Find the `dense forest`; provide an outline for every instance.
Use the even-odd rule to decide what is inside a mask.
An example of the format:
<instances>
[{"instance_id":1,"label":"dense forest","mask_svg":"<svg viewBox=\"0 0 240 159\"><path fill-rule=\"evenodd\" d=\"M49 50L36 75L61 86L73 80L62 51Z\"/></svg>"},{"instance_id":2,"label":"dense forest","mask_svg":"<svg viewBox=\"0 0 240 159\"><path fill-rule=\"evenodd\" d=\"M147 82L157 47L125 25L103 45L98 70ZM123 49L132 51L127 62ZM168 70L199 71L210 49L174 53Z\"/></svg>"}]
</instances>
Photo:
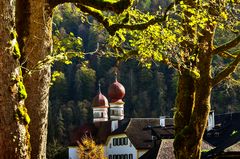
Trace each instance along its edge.
<instances>
[{"instance_id":1,"label":"dense forest","mask_svg":"<svg viewBox=\"0 0 240 159\"><path fill-rule=\"evenodd\" d=\"M159 117L160 115L173 116L177 82L178 75L174 69L160 63L153 63L151 67L147 68L143 66L136 60L132 59L125 61L118 61L117 58L104 56L104 44L106 41L103 31L98 29L98 23L91 17L84 15L74 5L68 4L64 4L55 9L53 26L54 54L64 51L67 52L84 52L83 56L79 58L74 57L68 62L56 62L52 67L53 74L52 85L50 91L48 142L48 157L53 158L65 148L69 143L69 136L71 131L85 123L92 122L92 111L91 104L92 100L96 94L98 82L100 82L103 94L107 96L107 89L114 80L114 72L117 71L118 75L118 79L125 87L126 91L126 95L124 99L125 105L125 118L138 117ZM223 82L214 88L211 101L212 108L217 113L235 112L240 111L240 94L239 81L235 80L230 80L227 82ZM166 1L158 1L144 0L138 2L137 7L144 11L156 12L159 5L164 7L170 4ZM216 63L216 73L225 61L217 56L212 63ZM220 32L216 35L223 41L227 41L229 34ZM240 71L235 71L239 74L233 74L236 78L234 79L239 79L239 75ZM219 40L214 43L222 43Z\"/></svg>"}]
</instances>

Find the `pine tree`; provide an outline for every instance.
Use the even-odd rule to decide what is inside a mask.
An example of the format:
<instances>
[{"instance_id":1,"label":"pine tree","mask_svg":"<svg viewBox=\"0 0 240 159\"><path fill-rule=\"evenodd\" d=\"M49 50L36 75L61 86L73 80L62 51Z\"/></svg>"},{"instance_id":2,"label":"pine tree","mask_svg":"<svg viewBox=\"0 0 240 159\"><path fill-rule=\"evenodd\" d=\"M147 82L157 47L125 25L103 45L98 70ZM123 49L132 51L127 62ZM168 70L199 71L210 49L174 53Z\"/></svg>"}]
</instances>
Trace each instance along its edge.
<instances>
[{"instance_id":1,"label":"pine tree","mask_svg":"<svg viewBox=\"0 0 240 159\"><path fill-rule=\"evenodd\" d=\"M63 143L64 141L65 136L65 132L64 119L63 119L61 111L60 111L57 117L57 125L56 123L57 126L56 131L56 135L59 142Z\"/></svg>"}]
</instances>

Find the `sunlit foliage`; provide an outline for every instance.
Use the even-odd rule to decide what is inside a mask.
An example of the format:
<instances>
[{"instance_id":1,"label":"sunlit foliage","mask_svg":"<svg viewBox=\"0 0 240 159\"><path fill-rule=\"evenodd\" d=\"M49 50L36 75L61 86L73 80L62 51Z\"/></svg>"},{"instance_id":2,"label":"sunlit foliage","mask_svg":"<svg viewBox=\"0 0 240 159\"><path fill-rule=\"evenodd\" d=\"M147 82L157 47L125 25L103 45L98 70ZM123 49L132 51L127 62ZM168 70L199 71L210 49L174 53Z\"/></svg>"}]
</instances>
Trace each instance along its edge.
<instances>
[{"instance_id":1,"label":"sunlit foliage","mask_svg":"<svg viewBox=\"0 0 240 159\"><path fill-rule=\"evenodd\" d=\"M190 54L186 52L186 48L203 49L204 45L200 43L201 39L206 32L210 31L210 26L214 27L221 32L230 31L234 39L238 33L240 25L240 17L239 2L230 0L216 1L207 1L199 0L197 1L193 1L194 5L188 4L183 1L176 1L176 2L170 11L168 11L166 21L162 23L156 23L143 30L125 29L125 27L117 31L115 35L108 38L111 55L122 58L124 60L134 57L139 59L140 62L149 67L150 67L153 61L159 62L160 61L164 62L171 66L176 64L179 66L190 67L185 65L186 61L197 60L196 54ZM109 16L111 23L122 23L123 19L129 19L124 21L124 24L129 25L135 25L143 23L159 17L164 16L166 9L160 7L159 10L154 13L144 13L137 9L130 8L120 15L116 16ZM215 47L216 47L222 44L219 40Z\"/></svg>"},{"instance_id":2,"label":"sunlit foliage","mask_svg":"<svg viewBox=\"0 0 240 159\"><path fill-rule=\"evenodd\" d=\"M82 141L78 143L78 157L81 159L106 159L106 157L104 157L104 149L102 145L97 145L93 139L90 137L86 136L81 140Z\"/></svg>"}]
</instances>

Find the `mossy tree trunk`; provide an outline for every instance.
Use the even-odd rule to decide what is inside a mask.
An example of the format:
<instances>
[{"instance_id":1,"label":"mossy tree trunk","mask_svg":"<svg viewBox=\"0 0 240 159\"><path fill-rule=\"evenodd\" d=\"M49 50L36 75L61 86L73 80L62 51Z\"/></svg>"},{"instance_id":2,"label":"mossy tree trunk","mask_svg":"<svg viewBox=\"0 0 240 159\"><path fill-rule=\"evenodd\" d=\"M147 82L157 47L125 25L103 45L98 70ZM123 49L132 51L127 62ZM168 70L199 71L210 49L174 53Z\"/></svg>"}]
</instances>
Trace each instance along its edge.
<instances>
[{"instance_id":1,"label":"mossy tree trunk","mask_svg":"<svg viewBox=\"0 0 240 159\"><path fill-rule=\"evenodd\" d=\"M200 159L201 153L202 138L206 128L208 119L208 115L210 111L210 99L212 86L211 67L213 44L213 40L214 36L215 26L209 23L208 26L209 31L204 30L201 32L203 36L199 38L197 44L203 44L201 45L194 45L188 41L181 43L182 46L190 56L195 57L194 59L189 59L189 57L185 59L185 63L186 67L182 68L180 71L178 86L178 91L176 103L176 110L174 118L175 124L175 132L174 149L175 157L178 159ZM183 22L183 26L185 30L184 34L188 35L190 38L194 39L197 33L194 31L193 27L189 25L189 20L187 17ZM184 3L194 8L198 5L195 1L184 0ZM184 14L187 16L191 17L192 13L187 10ZM198 72L194 72L195 69Z\"/></svg>"},{"instance_id":2,"label":"mossy tree trunk","mask_svg":"<svg viewBox=\"0 0 240 159\"><path fill-rule=\"evenodd\" d=\"M9 0L1 0L0 3L0 42L0 107L0 159L26 159L30 158L29 154L30 150L29 136L28 131L28 124L30 121L27 111L24 105L24 101L27 95L25 91L22 79L20 64L19 59L21 55L19 51L18 45L16 37L17 35L15 29L15 15L14 11L15 7L15 1Z\"/></svg>"},{"instance_id":3,"label":"mossy tree trunk","mask_svg":"<svg viewBox=\"0 0 240 159\"><path fill-rule=\"evenodd\" d=\"M197 79L189 81L190 76L185 74L180 75L179 81L178 92L177 100L176 105L177 110L175 114L175 139L174 143L175 155L177 159L198 159L201 155L201 151L202 139L205 129L207 125L208 117L210 110L210 99L212 86L211 81L210 69L211 57L207 56L208 55L202 53L199 58L200 62L198 66L200 73L201 77Z\"/></svg>"},{"instance_id":4,"label":"mossy tree trunk","mask_svg":"<svg viewBox=\"0 0 240 159\"><path fill-rule=\"evenodd\" d=\"M97 9L104 10L110 10L119 13L125 9L131 4L131 0L120 0L114 3L102 1L95 2L97 1L73 0L67 0L69 1L61 0L27 0L23 1L21 0L17 0L17 6L16 10L17 14L17 31L19 35L18 39L23 56L22 55L21 61L25 69L24 73L30 70L33 72L30 76L26 75L24 82L28 93L28 97L26 101L26 106L28 110L31 120L31 124L29 125L29 129L31 137L31 144L32 146L31 157L35 159L42 159L46 158L47 127L48 107L49 86L50 82L50 65L46 64L41 68L36 68L39 69L34 71L35 66L38 62L44 60L48 54L52 52L52 12L53 8L59 4L67 2L72 2L82 4L93 7Z\"/></svg>"},{"instance_id":5,"label":"mossy tree trunk","mask_svg":"<svg viewBox=\"0 0 240 159\"><path fill-rule=\"evenodd\" d=\"M220 82L224 80L235 71L238 66L240 62L240 54L233 56L230 53L228 58L232 58L232 62L230 63L216 75L212 78L212 65L211 67L213 56L217 54L221 56L223 52L235 47L240 43L240 35L237 36L232 40L214 49L213 41L214 39L215 29L216 25L209 23L207 25L207 29L201 32L202 36L198 41L198 48L196 48L189 46L190 50L197 50L194 52L190 52L189 55L197 55L197 61L191 61L191 67L188 65L187 69L183 68L179 76L178 91L176 103L176 110L174 118L175 124L175 129L174 152L177 159L200 159L201 155L201 150L202 140L207 124L208 120L208 116L211 108L210 104L210 100L212 88ZM196 67L195 71L198 70L199 76L194 76L193 72L189 72L189 68Z\"/></svg>"},{"instance_id":6,"label":"mossy tree trunk","mask_svg":"<svg viewBox=\"0 0 240 159\"><path fill-rule=\"evenodd\" d=\"M17 25L17 29L19 33L19 40L21 51L23 52L23 56L21 60L25 68L24 73L31 69L32 74L25 76L24 83L26 85L26 89L28 93L28 98L26 101L26 106L28 110L31 120L29 127L29 131L31 136L30 140L32 146L31 157L35 159L42 159L46 158L47 129L48 105L48 98L50 82L50 65L46 64L41 68L36 68L37 63L43 60L51 52L52 44L52 20L51 16L52 12L48 4L45 0L30 0L26 1L18 0L17 11Z\"/></svg>"}]
</instances>

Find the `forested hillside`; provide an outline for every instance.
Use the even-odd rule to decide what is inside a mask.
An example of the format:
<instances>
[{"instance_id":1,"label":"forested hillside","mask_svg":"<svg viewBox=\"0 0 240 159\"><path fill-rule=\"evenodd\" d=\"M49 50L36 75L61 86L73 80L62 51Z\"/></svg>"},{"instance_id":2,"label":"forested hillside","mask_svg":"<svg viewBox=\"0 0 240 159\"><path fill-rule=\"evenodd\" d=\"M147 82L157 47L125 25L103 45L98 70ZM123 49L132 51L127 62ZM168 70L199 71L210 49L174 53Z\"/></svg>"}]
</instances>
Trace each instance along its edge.
<instances>
[{"instance_id":1,"label":"forested hillside","mask_svg":"<svg viewBox=\"0 0 240 159\"><path fill-rule=\"evenodd\" d=\"M95 20L91 17L87 17L72 5L67 4L59 7L55 10L53 26L54 42L54 53L57 54L61 52L83 52L86 54L81 58L71 58L71 64L66 64L63 62L56 62L51 69L55 71L54 76L57 75L56 79L53 80L50 92L49 125L48 134L48 155L53 157L54 151L58 152L57 148L68 145L70 132L75 128L80 126L85 123L92 121L92 114L91 103L94 96L96 95L98 82L100 82L103 94L107 96L107 91L109 86L114 80L114 72L117 71L119 81L126 87L126 95L124 99L125 105L125 117L159 117L160 115L173 116L175 99L176 97L177 74L174 69L160 63L153 63L150 69L144 67L137 61L133 59L125 61L119 61L112 57L105 57L103 53L105 49L103 44L107 43L103 33L97 29ZM240 111L240 92L239 81L231 80L230 81L221 83L221 85L215 88L212 95L212 108L218 113L233 112ZM157 12L159 4L163 7L167 5L167 1L161 2L157 0L153 1L149 0L141 0L137 6L144 11ZM228 40L228 38L231 34L218 32L217 36L223 41L216 41L216 43L221 43ZM216 73L225 61L221 58L216 57L212 63L216 63ZM232 75L238 78L240 71L236 71L239 73Z\"/></svg>"}]
</instances>

